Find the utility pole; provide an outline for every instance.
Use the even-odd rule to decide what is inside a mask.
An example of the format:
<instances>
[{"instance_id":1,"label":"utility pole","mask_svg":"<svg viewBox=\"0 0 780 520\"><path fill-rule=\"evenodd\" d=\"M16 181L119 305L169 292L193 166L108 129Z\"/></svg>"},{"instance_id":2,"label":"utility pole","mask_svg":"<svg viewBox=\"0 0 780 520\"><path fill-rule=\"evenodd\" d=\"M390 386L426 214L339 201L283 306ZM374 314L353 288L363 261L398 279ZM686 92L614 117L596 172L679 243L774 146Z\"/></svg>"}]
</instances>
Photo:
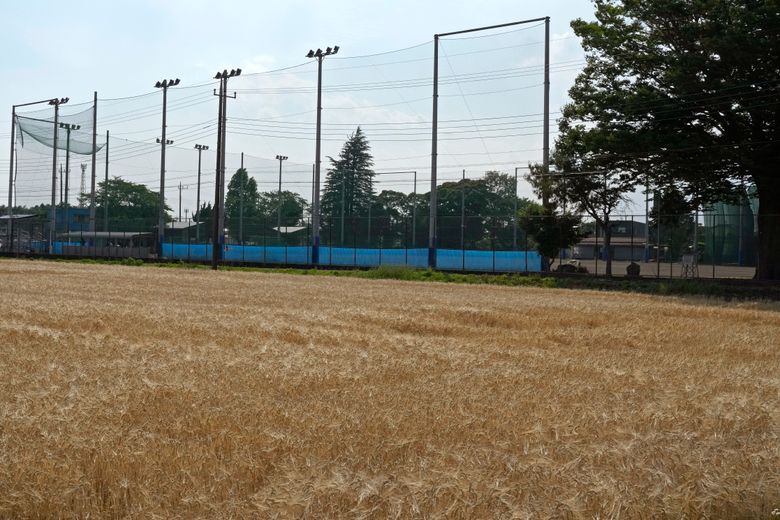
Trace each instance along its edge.
<instances>
[{"instance_id":1,"label":"utility pole","mask_svg":"<svg viewBox=\"0 0 780 520\"><path fill-rule=\"evenodd\" d=\"M208 151L209 147L205 145L195 144L194 148L198 150L198 175L196 201L196 210L198 217L198 221L196 221L196 242L200 243L199 242L199 234L201 214L200 213L200 205L201 183L201 157L203 149Z\"/></svg>"},{"instance_id":2,"label":"utility pole","mask_svg":"<svg viewBox=\"0 0 780 520\"><path fill-rule=\"evenodd\" d=\"M178 220L181 224L182 220L182 183L180 182L178 187L179 191L178 210Z\"/></svg>"},{"instance_id":3,"label":"utility pole","mask_svg":"<svg viewBox=\"0 0 780 520\"><path fill-rule=\"evenodd\" d=\"M227 82L229 78L238 76L242 73L240 68L227 71L217 72L214 78L220 80L219 94L215 90L214 95L219 97L218 126L217 160L216 167L215 202L213 210L214 234L212 252L212 269L217 270L224 242L224 197L226 126L226 104L228 96L235 99L235 92L231 97L227 93Z\"/></svg>"},{"instance_id":4,"label":"utility pole","mask_svg":"<svg viewBox=\"0 0 780 520\"><path fill-rule=\"evenodd\" d=\"M59 120L59 106L68 102L70 98L56 98L47 102L54 107L54 118L53 131L54 129L53 142L52 182L51 203L51 220L49 234L49 254L54 254L54 244L56 237L56 209L57 155Z\"/></svg>"},{"instance_id":5,"label":"utility pole","mask_svg":"<svg viewBox=\"0 0 780 520\"><path fill-rule=\"evenodd\" d=\"M158 218L157 249L158 258L162 258L162 247L164 242L165 224L165 161L166 145L173 142L166 139L167 121L166 122L167 102L167 91L169 87L178 85L180 81L178 78L174 80L165 80L156 82L154 86L163 90L162 123L161 137L156 141L161 144L160 188Z\"/></svg>"},{"instance_id":6,"label":"utility pole","mask_svg":"<svg viewBox=\"0 0 780 520\"><path fill-rule=\"evenodd\" d=\"M66 130L66 151L65 174L64 208L64 224L63 228L66 234L70 232L69 211L69 179L70 169L69 165L70 145L71 131L80 129L80 125L63 123L59 123L59 127Z\"/></svg>"},{"instance_id":7,"label":"utility pole","mask_svg":"<svg viewBox=\"0 0 780 520\"><path fill-rule=\"evenodd\" d=\"M282 200L282 172L283 162L289 158L286 156L280 155L276 155L276 158L279 162L279 170L278 193L278 199L277 204L278 204L277 227L280 241L281 243L281 222Z\"/></svg>"},{"instance_id":8,"label":"utility pole","mask_svg":"<svg viewBox=\"0 0 780 520\"><path fill-rule=\"evenodd\" d=\"M436 34L434 36L433 107L431 153L431 184L430 205L428 253L428 263L431 268L436 268L436 250L437 246L436 225L437 191L437 154L438 120L438 53L440 37L450 36L538 22L545 22L547 35L545 76L546 94L549 88L549 17L537 18L502 24L469 29L458 31ZM547 114L544 135L545 142L549 144L548 138L549 114L549 97L548 93L545 97L545 114Z\"/></svg>"},{"instance_id":9,"label":"utility pole","mask_svg":"<svg viewBox=\"0 0 780 520\"><path fill-rule=\"evenodd\" d=\"M321 102L322 84L322 63L325 56L334 55L339 51L339 45L332 48L328 46L324 52L318 48L317 51L309 50L306 56L308 58L316 58L318 63L317 111L316 128L315 176L314 183L314 189L312 235L312 263L316 266L319 262L320 228L320 178L321 156L321 118L322 106Z\"/></svg>"}]
</instances>

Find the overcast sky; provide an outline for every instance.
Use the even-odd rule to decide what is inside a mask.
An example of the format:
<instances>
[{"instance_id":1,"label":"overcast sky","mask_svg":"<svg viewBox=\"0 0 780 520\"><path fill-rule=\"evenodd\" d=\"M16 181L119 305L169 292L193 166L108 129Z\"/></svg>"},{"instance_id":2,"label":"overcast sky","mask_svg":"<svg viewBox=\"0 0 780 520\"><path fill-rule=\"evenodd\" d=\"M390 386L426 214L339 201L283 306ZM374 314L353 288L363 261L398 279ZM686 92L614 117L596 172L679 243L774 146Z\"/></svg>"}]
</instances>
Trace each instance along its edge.
<instances>
[{"instance_id":1,"label":"overcast sky","mask_svg":"<svg viewBox=\"0 0 780 520\"><path fill-rule=\"evenodd\" d=\"M75 103L90 101L95 89L100 98L119 98L151 92L154 82L167 77L181 77L182 87L207 83L218 69L241 66L245 72L260 72L304 63L307 49L339 44L341 61L326 62L324 84L353 84L430 76L430 46L363 60L345 59L401 49L430 41L435 33L546 16L551 16L552 65L565 64L552 74L551 97L553 114L559 110L584 55L568 24L576 17L592 18L593 8L589 0L551 0L543 2L491 0L471 1L438 1L220 2L195 0L84 2L31 1L3 3L0 11L7 23L0 40L5 52L1 64L0 105L6 107L7 123L0 130L0 178L7 179L11 104L65 95ZM345 138L352 123L368 125L367 136L371 139L371 125L387 119L430 121L430 89L428 85L417 90L400 87L391 91L324 93L323 123L343 124ZM541 47L535 46L544 35L541 27L489 38L446 42L440 74L467 75L513 67L530 69L541 64ZM444 90L442 119L475 119L539 111L539 76L487 81L479 92L466 82L454 84ZM491 165L508 172L530 160L541 160L540 153L510 154L504 150L534 150L540 147L541 135L491 140L483 130L480 139L446 142L439 146L459 160L440 159L454 176L460 165L475 177ZM234 103L231 116L264 118L294 113L299 108L314 109L314 94L278 95L267 90L280 85L287 89L311 86L316 68L304 66L300 73L250 77L235 87L253 89ZM245 152L258 158L257 172L250 171L258 180L269 172L259 158L271 161L277 152L290 156L291 173L298 164L300 181L314 159L314 142L310 138L288 141L268 135L229 136L228 152ZM398 156L418 157L430 151L430 143L383 143L380 134L372 143L377 170L410 167L422 170L429 160L391 161ZM215 115L216 100L205 99L203 106L171 114L171 132ZM115 130L127 138L153 143L160 116L125 124ZM343 140L335 130L332 141L324 142L323 155L336 155ZM128 105L125 111L140 110L160 101L147 95L148 104ZM289 117L290 124L308 124L313 114ZM392 109L358 110L349 107L385 105L400 105ZM170 165L172 171L185 172L190 164ZM207 130L195 136L203 142L211 141ZM6 200L7 180L0 183L0 195ZM193 148L182 133L181 150ZM130 176L118 164L112 174ZM507 103L527 94L527 102ZM170 93L172 103L185 93ZM487 92L512 92L510 98ZM290 184L289 188L306 194L307 190ZM392 59L405 65L387 65ZM157 160L151 153L149 168Z\"/></svg>"}]
</instances>

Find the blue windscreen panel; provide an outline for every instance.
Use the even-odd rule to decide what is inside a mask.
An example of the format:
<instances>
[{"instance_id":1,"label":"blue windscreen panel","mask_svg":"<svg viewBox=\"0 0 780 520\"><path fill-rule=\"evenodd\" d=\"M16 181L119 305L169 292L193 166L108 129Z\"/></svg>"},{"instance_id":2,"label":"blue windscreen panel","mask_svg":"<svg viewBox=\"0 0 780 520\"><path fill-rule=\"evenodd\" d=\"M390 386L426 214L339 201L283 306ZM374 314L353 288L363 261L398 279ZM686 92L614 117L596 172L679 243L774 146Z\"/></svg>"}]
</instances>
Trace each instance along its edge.
<instances>
[{"instance_id":1,"label":"blue windscreen panel","mask_svg":"<svg viewBox=\"0 0 780 520\"><path fill-rule=\"evenodd\" d=\"M448 249L437 249L437 268L442 270L496 272L541 272L541 257L536 251L491 251ZM320 251L320 265L325 266L357 267L406 266L417 268L427 268L428 250L424 248L402 249L352 248L321 246ZM311 246L253 246L227 245L224 249L222 259L227 262L304 266L311 264ZM207 244L169 244L163 244L163 257L174 260L197 261L210 261L212 256L212 246ZM62 254L64 246L78 246L78 243L54 242L54 254ZM47 242L37 240L32 247L36 252L45 253L47 249Z\"/></svg>"},{"instance_id":2,"label":"blue windscreen panel","mask_svg":"<svg viewBox=\"0 0 780 520\"><path fill-rule=\"evenodd\" d=\"M437 268L442 270L500 272L539 272L541 268L541 258L536 251L491 251L438 249L437 254ZM320 251L320 265L329 266L354 267L403 266L419 268L427 268L428 250L423 248L409 249L350 248L321 246ZM311 263L311 248L306 246L251 246L229 245L224 248L223 260L229 262L287 265L307 265ZM167 258L185 260L207 261L211 259L211 245L163 244L163 255Z\"/></svg>"}]
</instances>

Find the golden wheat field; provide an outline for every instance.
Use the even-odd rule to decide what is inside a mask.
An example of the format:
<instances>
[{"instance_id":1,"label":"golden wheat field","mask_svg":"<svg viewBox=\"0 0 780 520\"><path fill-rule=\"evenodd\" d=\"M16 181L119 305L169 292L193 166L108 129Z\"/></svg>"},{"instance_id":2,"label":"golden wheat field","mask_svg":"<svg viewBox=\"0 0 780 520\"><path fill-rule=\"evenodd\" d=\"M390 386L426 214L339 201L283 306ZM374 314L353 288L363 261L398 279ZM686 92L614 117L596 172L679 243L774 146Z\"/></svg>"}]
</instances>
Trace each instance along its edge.
<instances>
[{"instance_id":1,"label":"golden wheat field","mask_svg":"<svg viewBox=\"0 0 780 520\"><path fill-rule=\"evenodd\" d=\"M311 276L0 260L3 312L0 321L0 518L771 518L780 501L780 313L777 308L597 292L420 283Z\"/></svg>"}]
</instances>

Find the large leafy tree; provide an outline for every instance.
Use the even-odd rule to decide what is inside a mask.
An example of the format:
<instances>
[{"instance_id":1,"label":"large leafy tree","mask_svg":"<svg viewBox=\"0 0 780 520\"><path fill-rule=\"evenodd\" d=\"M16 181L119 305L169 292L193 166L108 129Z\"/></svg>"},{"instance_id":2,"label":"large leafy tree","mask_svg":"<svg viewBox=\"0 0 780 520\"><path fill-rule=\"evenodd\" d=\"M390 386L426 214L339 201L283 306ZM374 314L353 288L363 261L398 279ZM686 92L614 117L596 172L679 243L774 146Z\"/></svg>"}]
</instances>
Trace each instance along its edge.
<instances>
[{"instance_id":1,"label":"large leafy tree","mask_svg":"<svg viewBox=\"0 0 780 520\"><path fill-rule=\"evenodd\" d=\"M559 256L561 250L571 247L584 237L581 217L566 210L572 207L566 207L565 202L566 191L563 177L549 174L542 165L532 163L529 167L529 172L525 177L531 186L535 195L541 200L542 204L532 203L526 204L519 212L521 226L531 237L535 243L537 249L544 260L543 270L549 270L554 259Z\"/></svg>"},{"instance_id":2,"label":"large leafy tree","mask_svg":"<svg viewBox=\"0 0 780 520\"><path fill-rule=\"evenodd\" d=\"M257 206L260 217L268 227L276 227L279 219L281 220L281 226L295 226L302 223L304 214L308 207L307 203L299 194L285 190L280 193L278 191L260 192Z\"/></svg>"},{"instance_id":3,"label":"large leafy tree","mask_svg":"<svg viewBox=\"0 0 780 520\"><path fill-rule=\"evenodd\" d=\"M95 196L97 229L102 229L106 206L108 207L109 229L116 231L137 231L148 230L157 225L159 202L159 193L151 190L144 185L131 182L114 176L106 181L99 182ZM79 203L87 204L89 200L89 194L82 194L79 198ZM165 204L166 218L168 212L172 209Z\"/></svg>"},{"instance_id":4,"label":"large leafy tree","mask_svg":"<svg viewBox=\"0 0 780 520\"><path fill-rule=\"evenodd\" d=\"M780 279L780 179L777 166L780 161L780 18L777 0L594 0L596 21L575 20L571 23L587 54L587 63L570 92L572 103L564 108L558 147L560 152L574 144L574 166L609 169L610 173L640 180L650 175L657 187L675 185L695 204L704 204L732 194L736 187L747 182L755 184L759 201L758 279Z\"/></svg>"}]
</instances>

